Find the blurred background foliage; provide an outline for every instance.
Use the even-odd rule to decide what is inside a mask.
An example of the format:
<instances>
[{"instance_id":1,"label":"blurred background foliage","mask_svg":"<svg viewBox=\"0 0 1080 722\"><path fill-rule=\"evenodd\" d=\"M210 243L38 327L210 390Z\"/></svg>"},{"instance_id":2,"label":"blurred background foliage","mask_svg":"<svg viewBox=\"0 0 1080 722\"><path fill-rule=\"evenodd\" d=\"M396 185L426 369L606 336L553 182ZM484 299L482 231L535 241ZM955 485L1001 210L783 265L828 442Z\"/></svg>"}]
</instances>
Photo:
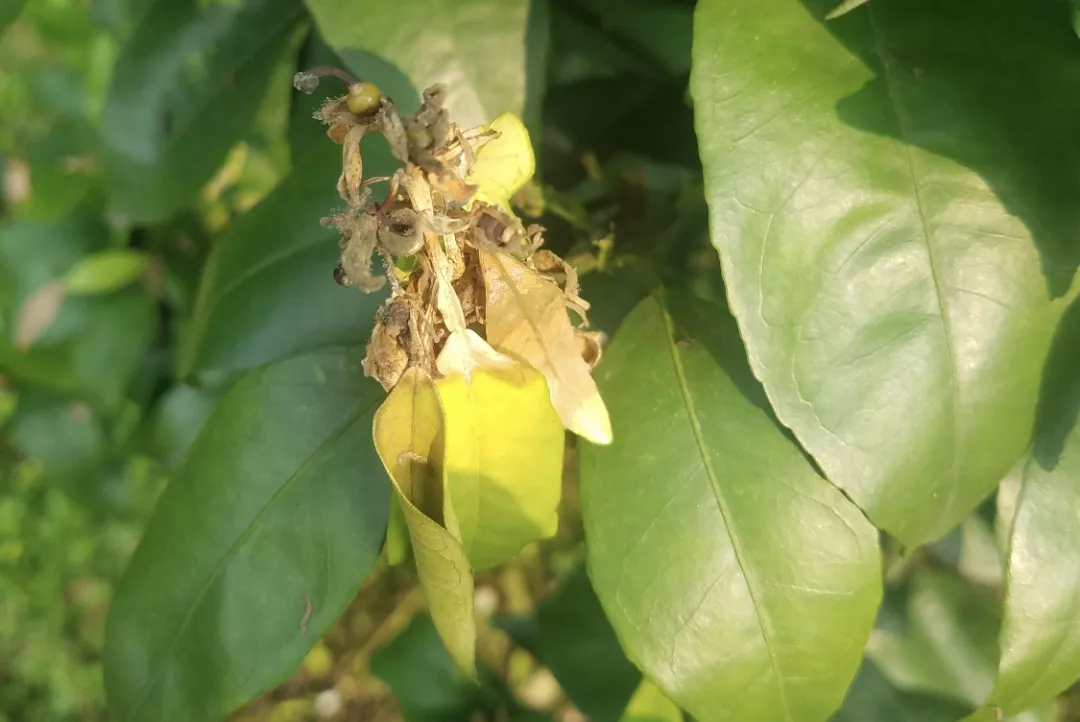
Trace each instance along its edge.
<instances>
[{"instance_id":1,"label":"blurred background foliage","mask_svg":"<svg viewBox=\"0 0 1080 722\"><path fill-rule=\"evenodd\" d=\"M314 100L296 97L289 80L298 67L337 60L316 36L303 5L286 1L192 0L2 0L0 9L0 163L3 197L0 231L0 721L105 720L101 665L104 619L111 595L159 493L236 373L296 349L365 336L374 301L337 288L330 279L335 243L316 223L332 204L338 152L309 117ZM539 155L539 179L521 203L548 228L548 243L580 267L594 325L610 334L639 297L650 273L723 303L717 258L707 239L707 219L687 88L693 2L675 0L554 0L533 2L528 55L541 71L530 75L525 114ZM481 686L472 685L456 671L438 640L409 570L378 566L338 624L315 646L292 678L235 713L236 720L673 720L681 715L658 701L620 650L586 578L571 456L560 533L508 567L478 578L477 607L486 621L480 634ZM837 720L956 721L980 701L993 681L1002 574L991 504L940 543L908 553L888 545L888 594L863 667ZM245 257L207 259L222 236L247 237ZM1066 701L1022 716L1027 721L1080 719ZM230 293L229 311L208 321L206 308Z\"/></svg>"}]
</instances>

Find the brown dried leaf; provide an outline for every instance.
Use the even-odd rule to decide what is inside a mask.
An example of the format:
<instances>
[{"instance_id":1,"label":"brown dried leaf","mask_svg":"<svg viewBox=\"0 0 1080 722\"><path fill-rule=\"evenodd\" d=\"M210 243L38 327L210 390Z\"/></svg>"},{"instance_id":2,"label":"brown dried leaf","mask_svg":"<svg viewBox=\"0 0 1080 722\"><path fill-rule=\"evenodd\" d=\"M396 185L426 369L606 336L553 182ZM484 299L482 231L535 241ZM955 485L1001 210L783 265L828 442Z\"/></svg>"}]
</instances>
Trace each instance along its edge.
<instances>
[{"instance_id":1,"label":"brown dried leaf","mask_svg":"<svg viewBox=\"0 0 1080 722\"><path fill-rule=\"evenodd\" d=\"M409 365L410 310L404 299L390 298L377 312L376 323L366 350L363 366L365 375L377 379L385 390L389 391L394 388Z\"/></svg>"},{"instance_id":2,"label":"brown dried leaf","mask_svg":"<svg viewBox=\"0 0 1080 722\"><path fill-rule=\"evenodd\" d=\"M12 342L18 349L25 351L49 329L57 317L65 299L65 283L61 280L56 280L45 284L34 291L17 311Z\"/></svg>"},{"instance_id":3,"label":"brown dried leaf","mask_svg":"<svg viewBox=\"0 0 1080 722\"><path fill-rule=\"evenodd\" d=\"M566 297L559 287L509 255L480 251L479 256L486 287L487 340L498 350L521 358L542 373L547 379L551 401L566 428L596 444L611 443L611 425L605 405L590 374L589 366L581 356L566 308Z\"/></svg>"},{"instance_id":4,"label":"brown dried leaf","mask_svg":"<svg viewBox=\"0 0 1080 722\"><path fill-rule=\"evenodd\" d=\"M361 142L367 128L363 126L355 126L350 128L343 143L342 173L339 179L338 188L339 195L353 208L362 206L366 199L366 189L361 185L363 180L363 165L360 147Z\"/></svg>"}]
</instances>

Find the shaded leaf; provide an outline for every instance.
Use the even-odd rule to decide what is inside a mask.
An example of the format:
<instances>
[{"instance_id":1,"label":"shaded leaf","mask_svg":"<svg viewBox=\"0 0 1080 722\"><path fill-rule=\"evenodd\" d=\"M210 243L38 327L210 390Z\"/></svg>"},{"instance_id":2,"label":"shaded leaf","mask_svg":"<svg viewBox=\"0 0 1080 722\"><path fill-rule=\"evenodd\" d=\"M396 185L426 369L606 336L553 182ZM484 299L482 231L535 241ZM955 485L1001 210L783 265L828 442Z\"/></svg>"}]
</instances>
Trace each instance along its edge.
<instances>
[{"instance_id":1,"label":"shaded leaf","mask_svg":"<svg viewBox=\"0 0 1080 722\"><path fill-rule=\"evenodd\" d=\"M474 127L490 121L503 111L521 114L525 100L526 26L529 4L526 0L460 0L450 6L439 0L419 0L393 5L371 0L305 0L324 38L340 54L347 56L349 51L367 51L393 62L421 89L441 82L447 87L447 104L452 120L464 128Z\"/></svg>"},{"instance_id":2,"label":"shaded leaf","mask_svg":"<svg viewBox=\"0 0 1080 722\"><path fill-rule=\"evenodd\" d=\"M460 541L460 537L443 526L444 502L439 464L442 454L443 417L435 387L430 377L418 367L407 370L376 413L374 421L375 446L385 468L390 476L408 527L418 573L433 621L451 657L457 666L472 677L476 677L475 658L476 627L473 612L473 573Z\"/></svg>"},{"instance_id":3,"label":"shaded leaf","mask_svg":"<svg viewBox=\"0 0 1080 722\"><path fill-rule=\"evenodd\" d=\"M944 534L989 493L1021 455L1029 439L1043 358L1080 258L1080 246L1073 242L1080 215L1079 147L1073 141L1080 129L1080 45L1062 26L1058 0L1018 4L1009 0L876 0L836 21L822 20L836 0L706 0L697 7L692 85L713 241L720 253L727 291L754 369L779 416L824 469L877 523L909 546Z\"/></svg>"},{"instance_id":4,"label":"shaded leaf","mask_svg":"<svg viewBox=\"0 0 1080 722\"><path fill-rule=\"evenodd\" d=\"M329 214L337 199L334 187L341 151L335 164L320 159L294 169L276 189L246 215L236 220L217 241L202 276L191 329L181 362L181 375L203 369L236 370L250 368L284 356L332 344L365 342L373 325L374 312L385 294L366 294L336 285L331 275L340 253L333 230L320 226L320 219Z\"/></svg>"},{"instance_id":5,"label":"shaded leaf","mask_svg":"<svg viewBox=\"0 0 1080 722\"><path fill-rule=\"evenodd\" d=\"M414 618L405 630L388 644L373 654L371 660L372 673L388 684L396 697L405 722L432 722L457 720L468 721L476 710L482 707L490 691L478 685L458 668L443 646L431 617L426 613Z\"/></svg>"},{"instance_id":6,"label":"shaded leaf","mask_svg":"<svg viewBox=\"0 0 1080 722\"><path fill-rule=\"evenodd\" d=\"M1044 382L1043 405L1032 454L1021 470L1021 484L1012 519L1007 557L1004 616L1000 639L1001 659L997 682L989 700L1010 714L1053 698L1075 682L1080 673L1080 526L1080 428L1077 424L1080 394L1080 345L1076 344L1080 327L1080 305L1073 304L1058 330Z\"/></svg>"},{"instance_id":7,"label":"shaded leaf","mask_svg":"<svg viewBox=\"0 0 1080 722\"><path fill-rule=\"evenodd\" d=\"M174 467L180 463L205 425L222 394L222 389L212 388L199 388L183 385L176 385L165 393L158 402L153 415L151 430L155 449L163 456L167 466Z\"/></svg>"},{"instance_id":8,"label":"shaded leaf","mask_svg":"<svg viewBox=\"0 0 1080 722\"><path fill-rule=\"evenodd\" d=\"M589 551L589 570L599 597L630 658L677 704L702 720L824 720L838 706L858 664L880 599L880 558L875 530L849 501L819 475L770 414L764 396L747 368L737 330L723 309L685 296L653 296L643 301L623 322L598 370L598 384L611 403L615 442L609 447L581 447L582 511Z\"/></svg>"},{"instance_id":9,"label":"shaded leaf","mask_svg":"<svg viewBox=\"0 0 1080 722\"><path fill-rule=\"evenodd\" d=\"M105 685L114 719L145 722L219 719L250 698L285 678L348 604L378 556L385 528L389 489L369 439L372 414L382 394L377 384L363 378L359 350L331 350L293 358L248 373L224 396L155 509L143 539L119 587L110 612L105 650Z\"/></svg>"},{"instance_id":10,"label":"shaded leaf","mask_svg":"<svg viewBox=\"0 0 1080 722\"><path fill-rule=\"evenodd\" d=\"M444 487L457 524L462 545L474 569L485 570L511 560L530 542L555 535L558 524L558 507L562 489L564 434L561 423L550 403L546 382L540 372L496 352L470 330L450 336L438 358L439 379L435 384L445 419L443 462Z\"/></svg>"},{"instance_id":11,"label":"shaded leaf","mask_svg":"<svg viewBox=\"0 0 1080 722\"><path fill-rule=\"evenodd\" d=\"M0 4L0 33L17 17L26 0L3 0Z\"/></svg>"},{"instance_id":12,"label":"shaded leaf","mask_svg":"<svg viewBox=\"0 0 1080 722\"><path fill-rule=\"evenodd\" d=\"M574 705L595 722L615 722L623 712L641 679L641 674L625 656L584 571L579 570L572 573L552 596L544 600L531 617L508 620L504 625L517 643L527 649L551 672Z\"/></svg>"},{"instance_id":13,"label":"shaded leaf","mask_svg":"<svg viewBox=\"0 0 1080 722\"><path fill-rule=\"evenodd\" d=\"M891 685L872 662L864 661L847 693L842 708L830 719L835 722L955 722L970 710L970 706L953 700L906 692Z\"/></svg>"},{"instance_id":14,"label":"shaded leaf","mask_svg":"<svg viewBox=\"0 0 1080 722\"><path fill-rule=\"evenodd\" d=\"M898 631L874 630L867 653L884 675L898 688L921 693L929 693L977 706L985 700L993 684L997 655L995 633L1000 623L1000 606L991 594L947 573L930 569L918 569L913 578L908 594L904 630Z\"/></svg>"},{"instance_id":15,"label":"shaded leaf","mask_svg":"<svg viewBox=\"0 0 1080 722\"><path fill-rule=\"evenodd\" d=\"M98 252L84 258L64 276L63 287L69 295L93 295L112 292L132 283L145 271L148 259L144 253L128 248L116 248Z\"/></svg>"},{"instance_id":16,"label":"shaded leaf","mask_svg":"<svg viewBox=\"0 0 1080 722\"><path fill-rule=\"evenodd\" d=\"M160 221L189 203L222 162L231 146L248 131L284 47L290 27L301 15L299 0L243 0L206 6L196 0L157 0L145 11L119 54L102 113L102 136L105 153L105 168L113 209L135 222Z\"/></svg>"},{"instance_id":17,"label":"shaded leaf","mask_svg":"<svg viewBox=\"0 0 1080 722\"><path fill-rule=\"evenodd\" d=\"M31 387L21 391L10 428L11 439L25 457L35 459L40 465L42 478L49 484L63 488L68 494L82 501L91 502L98 476L101 472L106 459L108 440L100 418L85 404Z\"/></svg>"},{"instance_id":18,"label":"shaded leaf","mask_svg":"<svg viewBox=\"0 0 1080 722\"><path fill-rule=\"evenodd\" d=\"M102 297L67 297L50 323L38 311L53 311L55 307L33 309L35 318L19 317L35 293L48 294L53 305L63 292L62 277L85 256L108 247L108 232L101 219L83 209L54 222L15 221L0 227L0 369L14 376L60 392L78 395L110 411L122 404L124 394L151 341L155 323L153 303L143 288L132 287ZM22 341L34 335L32 347L21 351L13 342L20 321L24 324Z\"/></svg>"},{"instance_id":19,"label":"shaded leaf","mask_svg":"<svg viewBox=\"0 0 1080 722\"><path fill-rule=\"evenodd\" d=\"M605 405L590 374L590 369L579 353L566 307L564 293L554 284L509 255L480 251L479 255L487 293L486 339L499 351L521 359L543 374L547 381L552 404L567 429L597 444L605 444L611 441L611 425Z\"/></svg>"}]
</instances>

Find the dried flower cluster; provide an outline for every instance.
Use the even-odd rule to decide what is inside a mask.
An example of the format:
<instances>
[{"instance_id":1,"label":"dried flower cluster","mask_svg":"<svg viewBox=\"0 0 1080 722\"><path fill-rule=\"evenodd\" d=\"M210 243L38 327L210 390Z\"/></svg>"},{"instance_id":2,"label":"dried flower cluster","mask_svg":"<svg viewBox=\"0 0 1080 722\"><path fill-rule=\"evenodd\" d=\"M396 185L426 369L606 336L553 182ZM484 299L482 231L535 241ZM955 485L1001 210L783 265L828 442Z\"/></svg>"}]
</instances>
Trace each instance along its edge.
<instances>
[{"instance_id":1,"label":"dried flower cluster","mask_svg":"<svg viewBox=\"0 0 1080 722\"><path fill-rule=\"evenodd\" d=\"M598 355L597 336L574 332L565 309L571 308L584 319L588 305L579 297L576 271L551 251L541 250L543 228L525 225L509 210L509 197L532 173L532 153L524 127L514 115L504 115L487 127L464 132L448 118L441 85L425 90L421 107L413 115L400 115L392 100L370 83L356 81L334 68L317 68L295 77L296 88L311 93L320 75L335 75L348 83L348 94L325 102L315 116L328 126L328 136L342 146L342 170L336 187L346 207L323 221L340 231L341 258L333 274L338 283L372 293L390 282L391 295L378 311L363 369L390 391L408 368L419 367L435 376L438 355L451 333L470 329L496 346L488 319L494 313L503 335L530 337L501 349L534 366L548 378L552 401L567 427L582 433L570 422L584 399L571 400L570 395L598 397L582 355L594 362ZM405 165L390 177L364 177L360 143L372 131L384 134L394 155ZM605 410L594 438L604 444L610 436ZM372 199L371 185L387 182L387 195L380 203ZM518 297L509 309L498 308L507 292ZM534 348L546 361L535 361L522 346ZM383 268L373 274L371 265L377 255ZM550 358L570 352L575 358Z\"/></svg>"}]
</instances>

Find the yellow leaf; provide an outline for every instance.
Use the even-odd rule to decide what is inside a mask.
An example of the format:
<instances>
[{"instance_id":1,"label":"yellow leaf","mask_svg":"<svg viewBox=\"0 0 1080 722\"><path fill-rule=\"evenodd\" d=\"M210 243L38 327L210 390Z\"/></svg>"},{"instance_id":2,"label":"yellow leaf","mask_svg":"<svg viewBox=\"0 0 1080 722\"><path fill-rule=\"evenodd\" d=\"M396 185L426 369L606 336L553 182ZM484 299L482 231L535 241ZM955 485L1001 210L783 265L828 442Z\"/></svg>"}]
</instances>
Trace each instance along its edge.
<instances>
[{"instance_id":1,"label":"yellow leaf","mask_svg":"<svg viewBox=\"0 0 1080 722\"><path fill-rule=\"evenodd\" d=\"M397 566L404 563L408 555L409 539L409 532L401 504L396 497L390 500L390 509L386 534L385 547L388 562L390 566Z\"/></svg>"},{"instance_id":2,"label":"yellow leaf","mask_svg":"<svg viewBox=\"0 0 1080 722\"><path fill-rule=\"evenodd\" d=\"M589 367L579 353L573 330L565 305L565 295L555 284L508 255L481 251L479 255L487 293L487 314L486 333L488 342L497 349L520 359L542 373L546 379L552 404L567 429L597 444L609 444L612 438L608 412L591 376Z\"/></svg>"},{"instance_id":3,"label":"yellow leaf","mask_svg":"<svg viewBox=\"0 0 1080 722\"><path fill-rule=\"evenodd\" d=\"M631 698L626 709L620 718L620 722L682 722L683 715L680 709L672 702L651 682L647 679L643 679Z\"/></svg>"},{"instance_id":4,"label":"yellow leaf","mask_svg":"<svg viewBox=\"0 0 1080 722\"><path fill-rule=\"evenodd\" d=\"M459 527L462 544L475 569L483 570L511 560L529 543L552 536L557 531L564 445L563 427L551 405L544 377L534 369L498 353L471 330L452 334L438 357L438 370L444 377L435 382L446 420L444 462L445 491Z\"/></svg>"},{"instance_id":5,"label":"yellow leaf","mask_svg":"<svg viewBox=\"0 0 1080 722\"><path fill-rule=\"evenodd\" d=\"M420 580L434 624L455 663L475 679L475 652L476 630L473 608L473 572L458 539L438 522L442 515L441 461L443 425L442 414L433 382L426 372L418 368L408 369L374 416L374 439L377 452L390 477L407 524Z\"/></svg>"},{"instance_id":6,"label":"yellow leaf","mask_svg":"<svg viewBox=\"0 0 1080 722\"><path fill-rule=\"evenodd\" d=\"M477 186L476 199L495 205L508 207L510 198L535 174L535 160L528 132L520 118L511 113L502 113L484 130L499 133L477 149L475 162L465 177L465 182Z\"/></svg>"}]
</instances>

